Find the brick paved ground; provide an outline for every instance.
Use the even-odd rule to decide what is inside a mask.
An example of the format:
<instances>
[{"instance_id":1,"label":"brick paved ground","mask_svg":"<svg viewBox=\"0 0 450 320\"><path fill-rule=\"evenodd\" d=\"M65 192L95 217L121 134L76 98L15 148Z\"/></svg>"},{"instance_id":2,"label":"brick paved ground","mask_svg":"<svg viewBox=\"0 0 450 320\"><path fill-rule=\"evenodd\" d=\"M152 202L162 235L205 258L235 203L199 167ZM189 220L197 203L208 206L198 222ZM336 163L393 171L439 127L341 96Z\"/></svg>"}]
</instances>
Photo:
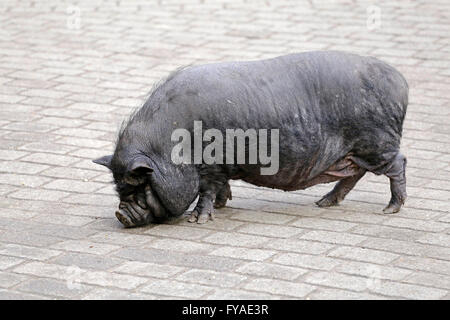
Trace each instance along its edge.
<instances>
[{"instance_id":1,"label":"brick paved ground","mask_svg":"<svg viewBox=\"0 0 450 320\"><path fill-rule=\"evenodd\" d=\"M403 298L450 299L450 125L450 55L448 1L303 1L214 0L150 1L2 1L0 10L0 298L141 298L148 299L181 298L296 298L316 299ZM388 179L368 174L340 207L320 210L312 203L333 187L324 185L297 192L287 193L233 183L234 198L229 207L220 211L216 222L195 226L181 219L167 224L124 230L113 214L117 204L107 171L91 163L91 159L111 151L115 133L123 117L140 104L154 82L178 66L212 61L254 59L314 49L336 49L377 56L391 63L404 73L410 85L410 98L402 148L408 159L408 199L405 209L397 215L382 215L381 210L390 198Z\"/></svg>"}]
</instances>

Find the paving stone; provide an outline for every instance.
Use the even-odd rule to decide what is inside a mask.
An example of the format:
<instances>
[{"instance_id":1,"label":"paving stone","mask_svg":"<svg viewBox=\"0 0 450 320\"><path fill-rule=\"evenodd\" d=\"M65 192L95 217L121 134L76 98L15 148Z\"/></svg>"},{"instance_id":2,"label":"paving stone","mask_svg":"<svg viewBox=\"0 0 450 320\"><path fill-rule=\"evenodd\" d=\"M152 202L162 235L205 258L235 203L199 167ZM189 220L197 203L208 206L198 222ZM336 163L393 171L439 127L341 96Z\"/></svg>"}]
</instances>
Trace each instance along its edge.
<instances>
[{"instance_id":1,"label":"paving stone","mask_svg":"<svg viewBox=\"0 0 450 320\"><path fill-rule=\"evenodd\" d=\"M274 251L259 249L246 248L242 248L226 246L225 247L221 247L216 249L209 253L212 255L214 255L233 258L246 260L261 261L265 260L277 253Z\"/></svg>"},{"instance_id":2,"label":"paving stone","mask_svg":"<svg viewBox=\"0 0 450 320\"><path fill-rule=\"evenodd\" d=\"M319 288L308 296L309 299L314 300L384 300L389 298L363 292L356 292L343 290L339 289L329 288Z\"/></svg>"},{"instance_id":3,"label":"paving stone","mask_svg":"<svg viewBox=\"0 0 450 320\"><path fill-rule=\"evenodd\" d=\"M75 147L71 147L62 145L58 145L52 142L35 142L33 143L29 143L22 146L19 148L22 150L38 152L49 152L57 154L65 154L76 149Z\"/></svg>"},{"instance_id":4,"label":"paving stone","mask_svg":"<svg viewBox=\"0 0 450 320\"><path fill-rule=\"evenodd\" d=\"M59 129L54 133L56 134L64 136L72 136L80 138L96 138L100 137L103 133L95 130L92 130L80 128L61 128L63 129Z\"/></svg>"},{"instance_id":5,"label":"paving stone","mask_svg":"<svg viewBox=\"0 0 450 320\"><path fill-rule=\"evenodd\" d=\"M378 265L371 263L352 261L344 261L334 269L335 271L348 274L357 275L371 278L398 281L403 279L413 272L410 270L390 266Z\"/></svg>"},{"instance_id":6,"label":"paving stone","mask_svg":"<svg viewBox=\"0 0 450 320\"><path fill-rule=\"evenodd\" d=\"M215 233L203 239L203 241L210 243L225 245L237 246L254 247L259 247L265 243L269 242L272 239L265 237L257 236L233 233L215 232Z\"/></svg>"},{"instance_id":7,"label":"paving stone","mask_svg":"<svg viewBox=\"0 0 450 320\"><path fill-rule=\"evenodd\" d=\"M168 225L162 224L164 225L158 225L146 231L145 233L150 235L176 238L180 238L184 240L194 240L202 238L212 233L210 230L201 229L197 228Z\"/></svg>"},{"instance_id":8,"label":"paving stone","mask_svg":"<svg viewBox=\"0 0 450 320\"><path fill-rule=\"evenodd\" d=\"M281 299L285 297L268 294L260 292L247 291L243 290L229 289L221 289L215 288L213 293L207 296L207 299L216 300L260 300Z\"/></svg>"},{"instance_id":9,"label":"paving stone","mask_svg":"<svg viewBox=\"0 0 450 320\"><path fill-rule=\"evenodd\" d=\"M445 230L448 229L448 225L444 223L429 221L425 223L421 220L408 219L396 218L392 218L384 222L387 224L393 226L397 226L410 229L426 231L435 232L440 232Z\"/></svg>"},{"instance_id":10,"label":"paving stone","mask_svg":"<svg viewBox=\"0 0 450 320\"><path fill-rule=\"evenodd\" d=\"M31 294L16 292L9 290L0 289L0 300L46 300L51 298Z\"/></svg>"},{"instance_id":11,"label":"paving stone","mask_svg":"<svg viewBox=\"0 0 450 320\"><path fill-rule=\"evenodd\" d=\"M301 239L324 242L333 244L354 245L358 244L367 239L367 238L362 236L339 232L316 230L318 231L311 231L304 234L300 236L300 240Z\"/></svg>"},{"instance_id":12,"label":"paving stone","mask_svg":"<svg viewBox=\"0 0 450 320\"><path fill-rule=\"evenodd\" d=\"M25 92L26 97L27 96L45 97L58 98L62 98L68 95L68 93L58 91L42 89L30 89Z\"/></svg>"},{"instance_id":13,"label":"paving stone","mask_svg":"<svg viewBox=\"0 0 450 320\"><path fill-rule=\"evenodd\" d=\"M70 121L67 121L67 116L73 115L73 112L72 114L68 113L62 114L63 113L56 114L46 113L47 117L39 119L36 123L48 124L57 126L68 127L76 127L85 125L89 122L83 120L75 119L72 117ZM58 116L65 116L63 117L56 117ZM82 114L84 113L80 113L78 115ZM58 115L56 116L51 116L53 115Z\"/></svg>"},{"instance_id":14,"label":"paving stone","mask_svg":"<svg viewBox=\"0 0 450 320\"><path fill-rule=\"evenodd\" d=\"M116 287L124 289L134 289L137 287L142 285L148 281L141 277L137 277L126 275L117 274L109 272L99 271L89 271L82 276L81 281L90 284L101 286L105 286Z\"/></svg>"},{"instance_id":15,"label":"paving stone","mask_svg":"<svg viewBox=\"0 0 450 320\"><path fill-rule=\"evenodd\" d=\"M390 239L375 238L371 238L363 243L364 247L369 248L389 251L394 253L410 255L419 256L433 257L433 258L450 260L450 253L448 249L437 246L428 245L406 241L402 241Z\"/></svg>"},{"instance_id":16,"label":"paving stone","mask_svg":"<svg viewBox=\"0 0 450 320\"><path fill-rule=\"evenodd\" d=\"M82 240L68 240L56 244L51 247L56 249L86 253L93 254L106 254L120 248L119 246L94 242L90 241Z\"/></svg>"},{"instance_id":17,"label":"paving stone","mask_svg":"<svg viewBox=\"0 0 450 320\"><path fill-rule=\"evenodd\" d=\"M273 262L285 265L302 267L303 268L307 268L323 270L330 270L339 264L338 260L332 258L321 256L316 256L303 254L287 253L283 253L285 254L280 254L274 258L273 257Z\"/></svg>"},{"instance_id":18,"label":"paving stone","mask_svg":"<svg viewBox=\"0 0 450 320\"><path fill-rule=\"evenodd\" d=\"M71 226L78 227L85 225L95 220L96 219L85 217L69 215L47 214L41 214L32 218L32 222L33 221L45 224L49 223L51 224Z\"/></svg>"},{"instance_id":19,"label":"paving stone","mask_svg":"<svg viewBox=\"0 0 450 320\"><path fill-rule=\"evenodd\" d=\"M276 279L287 280L293 280L306 273L307 271L306 269L283 266L269 263L253 262L249 262L240 267L235 271L246 274L250 276L257 276Z\"/></svg>"},{"instance_id":20,"label":"paving stone","mask_svg":"<svg viewBox=\"0 0 450 320\"><path fill-rule=\"evenodd\" d=\"M83 284L91 284L101 286L107 286L116 287L124 289L133 289L147 282L147 280L143 278L102 271L91 271L74 266L66 266L37 262L30 262L14 269L15 272L23 274L28 274L37 276L62 280L66 280L68 285L75 288Z\"/></svg>"},{"instance_id":21,"label":"paving stone","mask_svg":"<svg viewBox=\"0 0 450 320\"><path fill-rule=\"evenodd\" d=\"M301 218L292 223L292 225L302 228L315 229L334 231L346 231L357 225L356 224L342 221L324 219L310 218Z\"/></svg>"},{"instance_id":22,"label":"paving stone","mask_svg":"<svg viewBox=\"0 0 450 320\"><path fill-rule=\"evenodd\" d=\"M114 222L119 222L114 216L114 211L111 211L112 207L108 207L83 205L70 205L64 209L63 213L67 215L71 215L82 216L90 217L95 219L95 221L86 226L89 228L93 228L97 225L100 225L105 223L111 225L111 222L116 223Z\"/></svg>"},{"instance_id":23,"label":"paving stone","mask_svg":"<svg viewBox=\"0 0 450 320\"><path fill-rule=\"evenodd\" d=\"M15 273L5 272L0 272L0 288L9 288L14 286L21 282L26 280L27 278L26 276L14 274Z\"/></svg>"},{"instance_id":24,"label":"paving stone","mask_svg":"<svg viewBox=\"0 0 450 320\"><path fill-rule=\"evenodd\" d=\"M32 154L27 156L21 159L23 161L38 163L49 165L68 166L78 161L78 159L73 157L69 157L64 155L58 155L47 153L34 153Z\"/></svg>"},{"instance_id":25,"label":"paving stone","mask_svg":"<svg viewBox=\"0 0 450 320\"><path fill-rule=\"evenodd\" d=\"M38 164L34 164L16 161L15 162L7 161L0 161L0 171L8 173L29 174L36 174L50 167L47 167L49 166Z\"/></svg>"},{"instance_id":26,"label":"paving stone","mask_svg":"<svg viewBox=\"0 0 450 320\"><path fill-rule=\"evenodd\" d=\"M79 149L69 152L68 154L75 157L81 158L85 158L89 160L96 159L101 157L104 155L104 151L96 149L92 149L84 148L83 149ZM114 133L116 131L115 129Z\"/></svg>"},{"instance_id":27,"label":"paving stone","mask_svg":"<svg viewBox=\"0 0 450 320\"><path fill-rule=\"evenodd\" d=\"M86 300L155 300L156 296L151 295L147 294L135 293L127 291L121 290L116 290L97 288L92 290L81 299Z\"/></svg>"},{"instance_id":28,"label":"paving stone","mask_svg":"<svg viewBox=\"0 0 450 320\"><path fill-rule=\"evenodd\" d=\"M180 282L169 280L155 280L148 285L140 289L142 292L161 295L188 298L198 299L212 291L212 288L200 285Z\"/></svg>"},{"instance_id":29,"label":"paving stone","mask_svg":"<svg viewBox=\"0 0 450 320\"><path fill-rule=\"evenodd\" d=\"M154 277L159 278L173 278L177 274L184 270L184 268L167 265L162 265L158 264L141 262L137 261L129 261L113 269L113 271L120 273L132 274L142 276Z\"/></svg>"},{"instance_id":30,"label":"paving stone","mask_svg":"<svg viewBox=\"0 0 450 320\"><path fill-rule=\"evenodd\" d=\"M401 240L405 240L418 239L424 235L423 231L413 230L402 228L392 227L376 225L359 225L353 229L352 228L352 232L361 235L372 236L382 238ZM361 239L366 239L365 237Z\"/></svg>"},{"instance_id":31,"label":"paving stone","mask_svg":"<svg viewBox=\"0 0 450 320\"><path fill-rule=\"evenodd\" d=\"M0 256L0 270L5 270L9 268L19 264L23 262L25 260L19 258L1 255Z\"/></svg>"},{"instance_id":32,"label":"paving stone","mask_svg":"<svg viewBox=\"0 0 450 320\"><path fill-rule=\"evenodd\" d=\"M413 257L403 256L393 263L397 266L413 270L419 270L447 275L450 275L450 262L441 260L433 259L418 257Z\"/></svg>"},{"instance_id":33,"label":"paving stone","mask_svg":"<svg viewBox=\"0 0 450 320\"><path fill-rule=\"evenodd\" d=\"M24 98L23 96L15 95L7 95L1 94L0 97L0 102L12 103L16 103L22 100L24 100Z\"/></svg>"},{"instance_id":34,"label":"paving stone","mask_svg":"<svg viewBox=\"0 0 450 320\"><path fill-rule=\"evenodd\" d=\"M210 286L227 288L228 287L235 287L242 282L247 279L245 276L234 274L229 274L222 272L218 272L207 270L190 270L177 276L176 279L183 281L196 283Z\"/></svg>"},{"instance_id":35,"label":"paving stone","mask_svg":"<svg viewBox=\"0 0 450 320\"><path fill-rule=\"evenodd\" d=\"M369 285L367 279L361 277L353 276L346 275L334 272L311 272L306 275L302 280L308 283L316 285L331 287L341 288L356 291L362 291L366 289Z\"/></svg>"},{"instance_id":36,"label":"paving stone","mask_svg":"<svg viewBox=\"0 0 450 320\"><path fill-rule=\"evenodd\" d=\"M328 251L334 247L334 245L329 244L303 240L291 239L277 239L267 244L266 246L275 250L288 251L301 253L312 254L322 254Z\"/></svg>"},{"instance_id":37,"label":"paving stone","mask_svg":"<svg viewBox=\"0 0 450 320\"><path fill-rule=\"evenodd\" d=\"M107 270L122 263L124 260L108 256L103 256L96 254L66 252L56 257L51 259L51 262L54 263L67 266L77 266L83 269Z\"/></svg>"},{"instance_id":38,"label":"paving stone","mask_svg":"<svg viewBox=\"0 0 450 320\"><path fill-rule=\"evenodd\" d=\"M3 160L16 160L29 154L28 153L28 152L13 150L6 150L0 149L0 159Z\"/></svg>"},{"instance_id":39,"label":"paving stone","mask_svg":"<svg viewBox=\"0 0 450 320\"><path fill-rule=\"evenodd\" d=\"M271 237L282 238L289 238L304 232L302 229L291 227L281 226L266 224L247 224L238 229L239 232L249 234L259 235Z\"/></svg>"},{"instance_id":40,"label":"paving stone","mask_svg":"<svg viewBox=\"0 0 450 320\"><path fill-rule=\"evenodd\" d=\"M37 260L46 260L56 256L60 254L61 252L55 250L51 250L47 249L21 245L13 244L5 244L0 247L0 255L5 255L10 256L30 259Z\"/></svg>"},{"instance_id":41,"label":"paving stone","mask_svg":"<svg viewBox=\"0 0 450 320\"><path fill-rule=\"evenodd\" d=\"M51 277L61 279L66 279L70 277L74 272L68 267L51 264L40 262L29 262L14 269L14 272L22 274L26 274L36 276Z\"/></svg>"},{"instance_id":42,"label":"paving stone","mask_svg":"<svg viewBox=\"0 0 450 320\"><path fill-rule=\"evenodd\" d=\"M114 253L115 256L126 259L163 264L167 264L177 266L199 268L220 271L228 271L233 270L242 262L236 259L225 257L211 256L207 255L187 254L163 250L153 249L137 249L139 248L129 249L125 248Z\"/></svg>"},{"instance_id":43,"label":"paving stone","mask_svg":"<svg viewBox=\"0 0 450 320\"><path fill-rule=\"evenodd\" d=\"M155 238L150 236L137 234L118 233L106 232L100 232L90 236L91 240L96 242L105 243L122 246L125 245L130 247L137 246L142 247L151 242L155 240Z\"/></svg>"},{"instance_id":44,"label":"paving stone","mask_svg":"<svg viewBox=\"0 0 450 320\"><path fill-rule=\"evenodd\" d=\"M17 174L2 174L4 173L0 174L0 182L1 184L5 184L19 186L34 188L38 187L50 181L50 179L48 178L43 177L39 176L21 175Z\"/></svg>"},{"instance_id":45,"label":"paving stone","mask_svg":"<svg viewBox=\"0 0 450 320\"><path fill-rule=\"evenodd\" d=\"M21 189L21 190L14 192L10 195L10 197L20 199L33 200L56 201L57 201L69 195L69 193L57 191L45 190L46 191L35 189Z\"/></svg>"},{"instance_id":46,"label":"paving stone","mask_svg":"<svg viewBox=\"0 0 450 320\"><path fill-rule=\"evenodd\" d=\"M429 233L422 236L422 237L417 240L417 242L428 244L437 245L442 246L447 248L450 243L450 235L448 234L433 233Z\"/></svg>"},{"instance_id":47,"label":"paving stone","mask_svg":"<svg viewBox=\"0 0 450 320\"><path fill-rule=\"evenodd\" d=\"M97 217L95 222L89 223L88 227L92 229L94 232L99 230L104 231L123 231L124 229L123 225L116 219L118 218L110 218L111 214L112 213L105 210L95 210L95 206L91 208L99 215L105 217L103 216L108 216L108 218L101 218ZM88 213L89 217L92 213Z\"/></svg>"},{"instance_id":48,"label":"paving stone","mask_svg":"<svg viewBox=\"0 0 450 320\"><path fill-rule=\"evenodd\" d=\"M443 298L447 294L446 290L437 289L415 285L394 282L390 282L384 281L381 285L371 289L373 292L385 295L390 296L400 297L408 299L417 299L421 300L432 299L430 300Z\"/></svg>"},{"instance_id":49,"label":"paving stone","mask_svg":"<svg viewBox=\"0 0 450 320\"><path fill-rule=\"evenodd\" d=\"M415 272L415 273L405 279L404 281L413 284L428 286L438 288L449 290L450 288L450 277L447 275L439 275L431 273L421 272Z\"/></svg>"},{"instance_id":50,"label":"paving stone","mask_svg":"<svg viewBox=\"0 0 450 320\"><path fill-rule=\"evenodd\" d=\"M1 185L0 186L0 195L5 195L9 193L11 193L17 189L9 186Z\"/></svg>"},{"instance_id":51,"label":"paving stone","mask_svg":"<svg viewBox=\"0 0 450 320\"><path fill-rule=\"evenodd\" d=\"M304 297L315 289L315 287L307 284L291 282L279 280L263 279L256 279L251 281L247 284L245 286L246 289L266 292L299 298L303 298Z\"/></svg>"},{"instance_id":52,"label":"paving stone","mask_svg":"<svg viewBox=\"0 0 450 320\"><path fill-rule=\"evenodd\" d=\"M92 194L78 194L72 193L62 201L66 202L65 203L77 205L85 205L104 206L108 206L112 203L118 202L116 196ZM111 210L111 216L115 212ZM68 194L65 191L64 194ZM45 191L50 193L50 191ZM53 193L57 191L52 191ZM64 193L59 191L58 191L60 193Z\"/></svg>"},{"instance_id":53,"label":"paving stone","mask_svg":"<svg viewBox=\"0 0 450 320\"><path fill-rule=\"evenodd\" d=\"M86 138L85 138L63 137L62 138L56 141L56 143L64 145L67 145L79 147L100 148L105 148L105 147L110 145L112 143L108 141L105 141L97 140Z\"/></svg>"},{"instance_id":54,"label":"paving stone","mask_svg":"<svg viewBox=\"0 0 450 320\"><path fill-rule=\"evenodd\" d=\"M150 247L152 248L166 250L172 250L187 253L206 254L212 251L215 247L215 246L207 244L190 241L174 239L157 239L146 245L146 247Z\"/></svg>"},{"instance_id":55,"label":"paving stone","mask_svg":"<svg viewBox=\"0 0 450 320\"><path fill-rule=\"evenodd\" d=\"M0 241L9 243L18 244L48 248L49 245L53 244L62 240L61 238L39 234L32 232L27 231L24 237L24 232L12 231L7 232L0 232Z\"/></svg>"},{"instance_id":56,"label":"paving stone","mask_svg":"<svg viewBox=\"0 0 450 320\"><path fill-rule=\"evenodd\" d=\"M75 287L68 287L66 282L50 279L37 279L35 280L30 280L20 284L20 285L15 287L15 289L24 292L39 294L61 298L67 299L72 298L77 298L84 293L90 290L90 287L84 285L80 285Z\"/></svg>"},{"instance_id":57,"label":"paving stone","mask_svg":"<svg viewBox=\"0 0 450 320\"><path fill-rule=\"evenodd\" d=\"M239 211L230 218L242 221L257 222L261 222L273 224L284 224L287 222L291 221L295 218L287 215L264 212L246 211Z\"/></svg>"},{"instance_id":58,"label":"paving stone","mask_svg":"<svg viewBox=\"0 0 450 320\"><path fill-rule=\"evenodd\" d=\"M103 184L92 182L82 181L59 179L51 182L42 187L48 189L60 190L68 192L90 193L94 192L105 186L101 185Z\"/></svg>"},{"instance_id":59,"label":"paving stone","mask_svg":"<svg viewBox=\"0 0 450 320\"><path fill-rule=\"evenodd\" d=\"M380 264L386 264L394 260L399 257L399 255L387 252L363 248L347 247L340 247L335 249L328 253L328 256L336 257L346 259L360 261L370 262Z\"/></svg>"},{"instance_id":60,"label":"paving stone","mask_svg":"<svg viewBox=\"0 0 450 320\"><path fill-rule=\"evenodd\" d=\"M31 231L36 234L41 236L40 238L44 238L43 236L47 236L48 240L54 239L56 240L51 242L61 241L65 239L84 239L89 236L95 233L95 231L84 228L80 228L76 226L65 225L59 224L38 224L32 226ZM54 238L58 236L60 238Z\"/></svg>"},{"instance_id":61,"label":"paving stone","mask_svg":"<svg viewBox=\"0 0 450 320\"><path fill-rule=\"evenodd\" d=\"M222 208L224 209L217 210L216 213L216 218L214 222L214 224L206 224L195 226L198 228L203 229L216 230L225 231L229 231L234 230L240 226L242 226L244 223L226 218L227 217L222 218L221 215L226 208ZM181 220L180 225L190 226L192 224L186 221L182 221Z\"/></svg>"}]
</instances>

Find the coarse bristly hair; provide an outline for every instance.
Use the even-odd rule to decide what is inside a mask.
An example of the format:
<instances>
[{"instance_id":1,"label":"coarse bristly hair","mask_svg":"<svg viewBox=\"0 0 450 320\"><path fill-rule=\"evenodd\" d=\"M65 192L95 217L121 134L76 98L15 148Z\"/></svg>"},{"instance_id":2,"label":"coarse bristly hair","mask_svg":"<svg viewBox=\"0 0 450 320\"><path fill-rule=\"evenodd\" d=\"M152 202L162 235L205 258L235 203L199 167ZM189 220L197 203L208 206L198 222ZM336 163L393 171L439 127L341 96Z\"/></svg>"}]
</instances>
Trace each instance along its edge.
<instances>
[{"instance_id":1,"label":"coarse bristly hair","mask_svg":"<svg viewBox=\"0 0 450 320\"><path fill-rule=\"evenodd\" d=\"M130 115L123 120L119 128L118 133L115 144L116 147L124 135L127 129L132 123L136 123L142 118L148 118L145 116L149 116L150 111L152 114L158 110L160 106L158 105L153 106L151 103L151 98L157 91L161 87L172 79L178 74L182 71L192 66L192 64L180 67L171 72L165 77L156 82L145 96L143 105L135 107L130 114Z\"/></svg>"}]
</instances>

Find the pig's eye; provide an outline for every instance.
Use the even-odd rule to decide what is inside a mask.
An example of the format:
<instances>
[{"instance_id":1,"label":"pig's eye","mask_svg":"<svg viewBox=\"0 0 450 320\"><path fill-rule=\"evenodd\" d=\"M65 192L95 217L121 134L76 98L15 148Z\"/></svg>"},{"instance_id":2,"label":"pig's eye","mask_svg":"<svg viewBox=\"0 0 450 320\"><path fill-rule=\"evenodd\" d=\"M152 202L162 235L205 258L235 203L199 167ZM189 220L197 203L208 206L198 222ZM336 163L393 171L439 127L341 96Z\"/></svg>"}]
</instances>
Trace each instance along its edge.
<instances>
[{"instance_id":1,"label":"pig's eye","mask_svg":"<svg viewBox=\"0 0 450 320\"><path fill-rule=\"evenodd\" d=\"M120 196L122 197L126 197L134 193L135 191L135 187L131 185L123 183L120 183L116 185L116 189Z\"/></svg>"}]
</instances>

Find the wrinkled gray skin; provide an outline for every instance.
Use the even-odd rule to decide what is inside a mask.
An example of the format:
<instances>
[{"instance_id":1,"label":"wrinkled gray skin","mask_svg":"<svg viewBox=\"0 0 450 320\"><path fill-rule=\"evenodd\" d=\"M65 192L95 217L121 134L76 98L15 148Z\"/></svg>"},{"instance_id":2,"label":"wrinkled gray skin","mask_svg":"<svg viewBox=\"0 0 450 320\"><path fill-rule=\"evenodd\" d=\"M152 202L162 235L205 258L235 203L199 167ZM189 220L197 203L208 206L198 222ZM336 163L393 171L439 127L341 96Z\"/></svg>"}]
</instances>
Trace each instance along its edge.
<instances>
[{"instance_id":1,"label":"wrinkled gray skin","mask_svg":"<svg viewBox=\"0 0 450 320\"><path fill-rule=\"evenodd\" d=\"M339 52L320 51L288 55L262 61L217 63L190 67L176 71L153 90L142 108L132 116L120 132L114 154L93 161L111 168L121 202L116 216L127 228L183 214L199 194L198 202L189 221L203 223L213 217L214 207L222 207L231 196L228 180L241 179L255 185L286 190L304 189L315 184L340 180L334 189L316 203L322 207L338 204L367 171L388 176L391 184L391 200L383 212L392 213L399 211L406 198L405 177L406 158L399 152L402 128L408 101L408 85L402 75L392 67L374 58ZM279 152L280 166L277 175L265 176L260 174L261 165L175 165L171 160L171 151L176 142L171 142L171 133L178 128L185 128L192 133L194 120L202 121L204 130L215 128L225 133L225 128L279 129L280 141Z\"/></svg>"}]
</instances>

